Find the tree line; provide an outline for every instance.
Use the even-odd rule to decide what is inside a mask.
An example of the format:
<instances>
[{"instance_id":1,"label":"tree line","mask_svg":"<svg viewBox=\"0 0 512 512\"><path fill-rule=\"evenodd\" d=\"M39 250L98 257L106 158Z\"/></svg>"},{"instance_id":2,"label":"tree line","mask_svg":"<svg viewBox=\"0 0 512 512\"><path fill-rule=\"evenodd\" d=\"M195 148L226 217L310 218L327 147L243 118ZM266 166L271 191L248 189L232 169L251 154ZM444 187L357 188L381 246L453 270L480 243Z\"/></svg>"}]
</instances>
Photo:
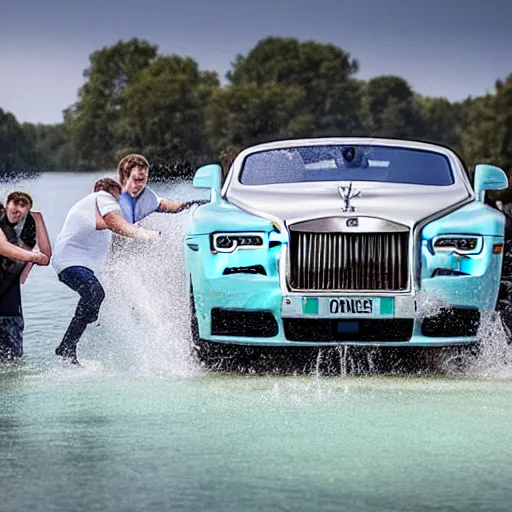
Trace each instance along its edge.
<instances>
[{"instance_id":1,"label":"tree line","mask_svg":"<svg viewBox=\"0 0 512 512\"><path fill-rule=\"evenodd\" d=\"M379 76L366 81L357 78L359 62L337 46L310 41L302 42L292 38L269 37L260 41L245 55L238 54L226 76L227 84L221 85L217 72L202 70L193 59L176 55L159 54L158 46L137 38L105 47L91 54L88 68L84 72L85 83L78 91L77 101L63 111L63 122L51 125L27 123L20 124L13 115L0 109L0 171L89 170L112 169L121 156L129 152L143 152L152 163L154 177L187 176L205 162L217 161L226 165L239 150L251 144L283 138L359 135L410 138L448 145L459 153L470 168L480 162L489 162L504 168L508 174L512 168L512 72L504 81L498 80L493 93L456 102L440 97L426 97L415 92L404 78L391 75Z\"/></svg>"}]
</instances>

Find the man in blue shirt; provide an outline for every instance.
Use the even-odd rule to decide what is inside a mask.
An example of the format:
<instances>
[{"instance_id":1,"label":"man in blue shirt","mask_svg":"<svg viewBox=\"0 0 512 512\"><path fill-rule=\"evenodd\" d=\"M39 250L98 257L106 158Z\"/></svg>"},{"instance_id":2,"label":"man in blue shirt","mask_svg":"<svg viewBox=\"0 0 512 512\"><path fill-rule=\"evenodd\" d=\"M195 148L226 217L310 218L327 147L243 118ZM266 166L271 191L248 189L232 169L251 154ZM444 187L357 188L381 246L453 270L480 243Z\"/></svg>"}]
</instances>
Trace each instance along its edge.
<instances>
[{"instance_id":1,"label":"man in blue shirt","mask_svg":"<svg viewBox=\"0 0 512 512\"><path fill-rule=\"evenodd\" d=\"M146 158L139 154L131 154L126 156L119 162L117 170L119 180L123 188L119 202L124 216L128 222L135 223L155 212L177 213L199 202L193 201L181 203L176 201L158 197L147 185L149 173L149 163Z\"/></svg>"}]
</instances>

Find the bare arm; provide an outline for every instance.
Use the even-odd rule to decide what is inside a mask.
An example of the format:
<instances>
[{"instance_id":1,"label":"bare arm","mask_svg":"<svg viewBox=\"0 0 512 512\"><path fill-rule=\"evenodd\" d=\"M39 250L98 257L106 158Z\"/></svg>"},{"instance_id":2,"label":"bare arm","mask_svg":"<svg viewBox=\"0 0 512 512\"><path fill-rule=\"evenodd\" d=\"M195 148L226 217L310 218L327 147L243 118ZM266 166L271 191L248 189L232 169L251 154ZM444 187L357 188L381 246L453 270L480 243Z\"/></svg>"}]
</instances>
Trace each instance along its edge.
<instances>
[{"instance_id":1,"label":"bare arm","mask_svg":"<svg viewBox=\"0 0 512 512\"><path fill-rule=\"evenodd\" d=\"M167 213L176 213L182 210L182 203L164 198L160 200L159 211Z\"/></svg>"},{"instance_id":2,"label":"bare arm","mask_svg":"<svg viewBox=\"0 0 512 512\"><path fill-rule=\"evenodd\" d=\"M123 215L117 210L111 211L103 216L96 201L95 213L96 211L96 230L103 230L108 229L117 234L133 238L136 236L135 229L131 224L127 222Z\"/></svg>"},{"instance_id":3,"label":"bare arm","mask_svg":"<svg viewBox=\"0 0 512 512\"><path fill-rule=\"evenodd\" d=\"M146 229L141 228L137 228L128 222L126 220L119 212L112 212L102 217L107 228L119 235L131 238L143 239L147 239L150 233L157 233Z\"/></svg>"},{"instance_id":4,"label":"bare arm","mask_svg":"<svg viewBox=\"0 0 512 512\"><path fill-rule=\"evenodd\" d=\"M6 238L4 233L0 231L0 255L4 256L11 259L18 261L27 262L31 262L36 263L42 265L46 265L49 263L49 259L46 255L26 250L8 242L7 238Z\"/></svg>"},{"instance_id":5,"label":"bare arm","mask_svg":"<svg viewBox=\"0 0 512 512\"><path fill-rule=\"evenodd\" d=\"M178 213L190 207L195 204L204 204L209 202L208 200L200 201L190 201L181 203L179 202L163 198L160 202L159 211L166 213Z\"/></svg>"},{"instance_id":6,"label":"bare arm","mask_svg":"<svg viewBox=\"0 0 512 512\"><path fill-rule=\"evenodd\" d=\"M52 255L52 248L46 227L44 220L40 212L32 212L31 213L36 225L36 241L40 251L49 257L53 256Z\"/></svg>"}]
</instances>

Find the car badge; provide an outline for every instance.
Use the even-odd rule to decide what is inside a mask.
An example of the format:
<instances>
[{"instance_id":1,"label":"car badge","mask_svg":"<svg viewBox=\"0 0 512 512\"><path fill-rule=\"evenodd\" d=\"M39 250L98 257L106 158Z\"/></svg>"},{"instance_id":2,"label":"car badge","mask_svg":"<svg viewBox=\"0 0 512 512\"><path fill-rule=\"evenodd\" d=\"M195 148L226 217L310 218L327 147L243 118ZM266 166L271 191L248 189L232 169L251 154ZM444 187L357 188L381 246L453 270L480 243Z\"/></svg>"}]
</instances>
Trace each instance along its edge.
<instances>
[{"instance_id":1,"label":"car badge","mask_svg":"<svg viewBox=\"0 0 512 512\"><path fill-rule=\"evenodd\" d=\"M356 210L350 203L351 199L359 197L361 192L356 190L352 188L352 183L348 186L339 186L339 192L344 202L344 204L340 211L347 212L352 212Z\"/></svg>"},{"instance_id":2,"label":"car badge","mask_svg":"<svg viewBox=\"0 0 512 512\"><path fill-rule=\"evenodd\" d=\"M349 227L358 227L359 223L358 222L358 218L348 218L346 221L346 226Z\"/></svg>"}]
</instances>

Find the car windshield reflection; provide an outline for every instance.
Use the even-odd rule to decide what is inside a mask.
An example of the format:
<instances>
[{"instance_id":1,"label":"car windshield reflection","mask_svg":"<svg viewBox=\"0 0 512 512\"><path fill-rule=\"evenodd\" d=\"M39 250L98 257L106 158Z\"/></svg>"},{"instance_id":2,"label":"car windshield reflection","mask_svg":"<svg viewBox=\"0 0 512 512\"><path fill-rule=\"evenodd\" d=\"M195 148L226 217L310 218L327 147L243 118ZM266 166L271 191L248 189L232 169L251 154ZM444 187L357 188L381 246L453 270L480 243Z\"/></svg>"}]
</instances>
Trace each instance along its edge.
<instances>
[{"instance_id":1,"label":"car windshield reflection","mask_svg":"<svg viewBox=\"0 0 512 512\"><path fill-rule=\"evenodd\" d=\"M431 151L408 148L373 146L362 146L320 145L262 151L250 155L245 159L240 175L240 182L245 185L263 185L283 183L326 181L366 181L437 186L448 186L454 184L454 175L448 158L443 154Z\"/></svg>"}]
</instances>

